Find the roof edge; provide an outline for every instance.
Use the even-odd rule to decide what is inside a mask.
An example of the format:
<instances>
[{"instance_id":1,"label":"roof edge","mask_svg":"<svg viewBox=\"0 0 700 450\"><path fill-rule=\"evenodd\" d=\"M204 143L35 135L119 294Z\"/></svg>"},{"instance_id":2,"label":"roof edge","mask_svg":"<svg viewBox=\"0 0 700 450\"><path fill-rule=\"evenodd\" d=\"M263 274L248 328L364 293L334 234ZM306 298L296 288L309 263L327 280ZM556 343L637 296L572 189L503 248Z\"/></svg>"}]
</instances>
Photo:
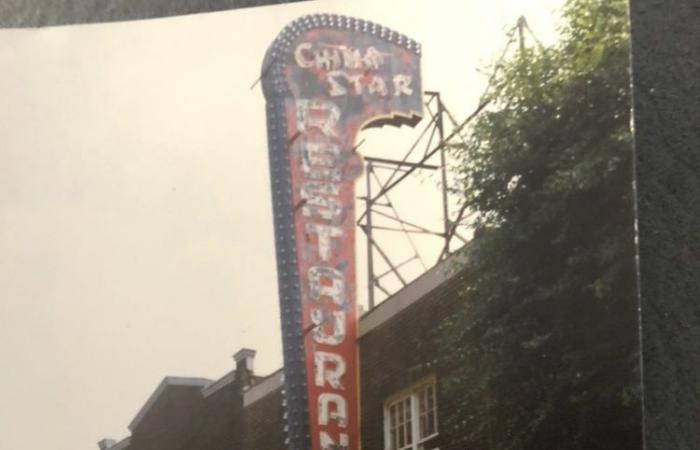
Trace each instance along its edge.
<instances>
[{"instance_id":1,"label":"roof edge","mask_svg":"<svg viewBox=\"0 0 700 450\"><path fill-rule=\"evenodd\" d=\"M127 449L131 442L131 438L130 436L121 440L107 450L122 450Z\"/></svg>"},{"instance_id":2,"label":"roof edge","mask_svg":"<svg viewBox=\"0 0 700 450\"><path fill-rule=\"evenodd\" d=\"M198 387L202 389L211 384L212 384L212 380L202 378L166 376L160 383L153 393L149 397L145 404L143 405L129 425L128 429L133 432L134 430L143 419L147 413L167 388L171 386L194 387Z\"/></svg>"},{"instance_id":3,"label":"roof edge","mask_svg":"<svg viewBox=\"0 0 700 450\"><path fill-rule=\"evenodd\" d=\"M228 373L222 377L206 386L202 389L202 393L205 398L208 397L236 380L236 373L234 369Z\"/></svg>"},{"instance_id":4,"label":"roof edge","mask_svg":"<svg viewBox=\"0 0 700 450\"><path fill-rule=\"evenodd\" d=\"M284 380L283 369L279 369L266 377L266 378L254 385L244 392L244 407L247 407L270 394L284 385Z\"/></svg>"},{"instance_id":5,"label":"roof edge","mask_svg":"<svg viewBox=\"0 0 700 450\"><path fill-rule=\"evenodd\" d=\"M458 275L460 271L456 269L465 265L463 252L458 251L434 266L401 289L380 303L374 308L363 315L359 320L358 333L358 340L362 337L386 322L439 287L443 283Z\"/></svg>"}]
</instances>

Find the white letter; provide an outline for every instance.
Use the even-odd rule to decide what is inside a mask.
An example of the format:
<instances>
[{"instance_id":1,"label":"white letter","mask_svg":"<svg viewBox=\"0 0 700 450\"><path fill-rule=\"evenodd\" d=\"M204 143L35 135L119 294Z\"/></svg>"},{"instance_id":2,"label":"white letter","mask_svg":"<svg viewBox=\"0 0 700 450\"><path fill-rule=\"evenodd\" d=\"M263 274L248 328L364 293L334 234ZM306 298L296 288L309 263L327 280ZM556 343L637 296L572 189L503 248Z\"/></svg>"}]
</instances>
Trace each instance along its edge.
<instances>
[{"instance_id":1,"label":"white letter","mask_svg":"<svg viewBox=\"0 0 700 450\"><path fill-rule=\"evenodd\" d=\"M341 169L337 167L329 168L322 167L318 167L312 168L304 163L302 163L302 170L305 177L310 179L319 180L325 180L335 182L341 182L342 176Z\"/></svg>"},{"instance_id":2,"label":"white letter","mask_svg":"<svg viewBox=\"0 0 700 450\"><path fill-rule=\"evenodd\" d=\"M318 301L323 296L331 297L336 304L342 306L346 304L345 293L345 283L343 274L335 268L314 266L309 268L308 274L309 282L309 292L312 299ZM322 282L322 278L331 282L330 286Z\"/></svg>"},{"instance_id":3,"label":"white letter","mask_svg":"<svg viewBox=\"0 0 700 450\"><path fill-rule=\"evenodd\" d=\"M332 334L325 334L325 326L330 317L325 310L314 308L311 311L311 319L315 326L312 336L313 340L319 344L338 345L344 341L346 333L345 332L345 313L342 311L336 311L332 313L333 324L332 329Z\"/></svg>"},{"instance_id":4,"label":"white letter","mask_svg":"<svg viewBox=\"0 0 700 450\"><path fill-rule=\"evenodd\" d=\"M327 78L331 86L329 94L332 96L339 96L347 94L347 89L337 80L341 78L352 84L356 95L361 95L363 90L361 82L361 75L350 75L342 71L332 71L327 73Z\"/></svg>"},{"instance_id":5,"label":"white letter","mask_svg":"<svg viewBox=\"0 0 700 450\"><path fill-rule=\"evenodd\" d=\"M325 432L321 430L320 435L320 440L321 450L348 450L349 442L348 435L344 433L339 433L339 443L336 444L334 440Z\"/></svg>"},{"instance_id":6,"label":"white letter","mask_svg":"<svg viewBox=\"0 0 700 450\"><path fill-rule=\"evenodd\" d=\"M342 237L343 233L342 228L333 226L315 223L307 223L306 228L307 233L318 235L318 249L319 255L323 261L328 261L331 255L331 238Z\"/></svg>"},{"instance_id":7,"label":"white letter","mask_svg":"<svg viewBox=\"0 0 700 450\"><path fill-rule=\"evenodd\" d=\"M334 96L341 96L347 94L347 89L338 82L335 78L345 75L339 71L327 72L327 79L330 85L329 95Z\"/></svg>"},{"instance_id":8,"label":"white letter","mask_svg":"<svg viewBox=\"0 0 700 450\"><path fill-rule=\"evenodd\" d=\"M300 192L300 196L305 202L302 208L302 215L305 217L317 216L325 220L334 220L340 217L342 213L342 207L337 197L339 193L339 187L335 184L319 182L304 182L301 187Z\"/></svg>"},{"instance_id":9,"label":"white letter","mask_svg":"<svg viewBox=\"0 0 700 450\"><path fill-rule=\"evenodd\" d=\"M311 165L334 166L336 163L340 154L340 149L337 145L329 143L307 142L303 156L304 164Z\"/></svg>"},{"instance_id":10,"label":"white letter","mask_svg":"<svg viewBox=\"0 0 700 450\"><path fill-rule=\"evenodd\" d=\"M295 58L298 65L303 68L309 68L313 67L314 63L314 59L306 59L304 55L304 50L311 50L313 44L309 43L302 43L297 46L295 53Z\"/></svg>"},{"instance_id":11,"label":"white letter","mask_svg":"<svg viewBox=\"0 0 700 450\"><path fill-rule=\"evenodd\" d=\"M395 96L399 96L403 94L410 95L413 93L413 89L410 86L412 80L411 76L403 74L398 74L393 78L395 92L394 93Z\"/></svg>"},{"instance_id":12,"label":"white letter","mask_svg":"<svg viewBox=\"0 0 700 450\"><path fill-rule=\"evenodd\" d=\"M371 69L379 69L379 67L384 61L384 57L389 54L379 52L375 47L371 46L367 48L367 49L363 59L364 64L366 68Z\"/></svg>"},{"instance_id":13,"label":"white letter","mask_svg":"<svg viewBox=\"0 0 700 450\"><path fill-rule=\"evenodd\" d=\"M301 151L302 157L302 171L305 177L313 179L319 179L339 182L341 179L341 169L336 166L340 153L339 146L328 143L322 143L306 142ZM326 166L321 168L312 166Z\"/></svg>"},{"instance_id":14,"label":"white letter","mask_svg":"<svg viewBox=\"0 0 700 450\"><path fill-rule=\"evenodd\" d=\"M342 63L340 55L338 51L334 49L323 49L316 54L316 64L317 68L328 71L333 70L340 67Z\"/></svg>"},{"instance_id":15,"label":"white letter","mask_svg":"<svg viewBox=\"0 0 700 450\"><path fill-rule=\"evenodd\" d=\"M334 420L339 427L345 428L347 425L347 407L346 400L341 395L333 393L323 393L319 395L319 425L328 425L330 420ZM335 404L335 410L331 411L329 407L331 403Z\"/></svg>"},{"instance_id":16,"label":"white letter","mask_svg":"<svg viewBox=\"0 0 700 450\"><path fill-rule=\"evenodd\" d=\"M326 382L333 388L339 390L344 389L340 380L346 370L346 364L344 360L340 355L324 352L314 352L315 368L315 385L322 388ZM335 365L334 369L326 369L326 363L331 363Z\"/></svg>"},{"instance_id":17,"label":"white letter","mask_svg":"<svg viewBox=\"0 0 700 450\"><path fill-rule=\"evenodd\" d=\"M338 46L343 55L344 63L344 67L348 69L362 69L362 58L361 54L359 50L354 48L350 48L343 46Z\"/></svg>"},{"instance_id":18,"label":"white letter","mask_svg":"<svg viewBox=\"0 0 700 450\"><path fill-rule=\"evenodd\" d=\"M368 89L370 94L378 93L381 96L386 96L388 92L387 93L387 88L384 79L380 76L375 75L372 79L369 85Z\"/></svg>"},{"instance_id":19,"label":"white letter","mask_svg":"<svg viewBox=\"0 0 700 450\"><path fill-rule=\"evenodd\" d=\"M337 136L337 132L335 128L340 117L340 108L332 102L323 100L311 100L301 99L296 102L297 110L297 127L300 132L307 132L314 128L319 129L324 135L333 137Z\"/></svg>"}]
</instances>

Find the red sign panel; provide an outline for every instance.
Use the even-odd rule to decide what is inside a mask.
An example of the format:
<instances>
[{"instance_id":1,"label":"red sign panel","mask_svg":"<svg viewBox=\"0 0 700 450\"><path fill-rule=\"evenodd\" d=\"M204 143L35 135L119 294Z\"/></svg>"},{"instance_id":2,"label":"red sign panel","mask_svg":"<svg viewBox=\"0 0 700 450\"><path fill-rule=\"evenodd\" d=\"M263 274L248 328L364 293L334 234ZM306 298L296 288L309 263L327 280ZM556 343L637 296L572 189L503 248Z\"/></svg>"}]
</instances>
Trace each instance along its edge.
<instances>
[{"instance_id":1,"label":"red sign panel","mask_svg":"<svg viewBox=\"0 0 700 450\"><path fill-rule=\"evenodd\" d=\"M353 148L357 134L363 127L389 123L416 123L422 110L418 44L376 24L339 16L309 16L295 22L286 28L268 52L263 72L265 90L268 100L271 163L274 175L288 177L288 181L273 182L285 356L287 396L302 397L295 392L305 385L306 418L299 420L292 414L302 414L303 408L290 408L290 448L305 450L304 437L314 450L359 449L359 425L356 282L354 248L355 244L354 183L361 171L361 160ZM308 436L302 436L292 429L308 422ZM295 377L294 363L303 362L303 379ZM285 317L285 313L302 315L297 319ZM279 210L285 207L291 210L291 216ZM281 255L291 249L294 255ZM290 272L297 276L291 283Z\"/></svg>"}]
</instances>

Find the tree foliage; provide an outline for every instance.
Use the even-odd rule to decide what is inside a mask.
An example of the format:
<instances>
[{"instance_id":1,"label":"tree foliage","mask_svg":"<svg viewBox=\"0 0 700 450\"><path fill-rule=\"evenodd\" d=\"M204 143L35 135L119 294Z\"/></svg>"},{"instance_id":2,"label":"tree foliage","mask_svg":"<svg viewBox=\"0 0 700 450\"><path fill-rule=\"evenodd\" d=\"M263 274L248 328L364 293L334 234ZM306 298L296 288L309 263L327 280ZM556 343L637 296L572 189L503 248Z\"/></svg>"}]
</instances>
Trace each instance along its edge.
<instances>
[{"instance_id":1,"label":"tree foliage","mask_svg":"<svg viewBox=\"0 0 700 450\"><path fill-rule=\"evenodd\" d=\"M627 3L623 0L569 0L564 8L559 43L546 48L528 47L506 60L497 72L490 93L492 105L473 121L466 144L455 148L462 193L476 217L476 239L464 250L468 258L464 308L441 325L440 333L444 341L442 359L452 372L443 385L444 395L457 411L442 427L459 439L464 449L516 450L531 449L641 449L641 409L639 397L638 336L633 214Z\"/></svg>"}]
</instances>

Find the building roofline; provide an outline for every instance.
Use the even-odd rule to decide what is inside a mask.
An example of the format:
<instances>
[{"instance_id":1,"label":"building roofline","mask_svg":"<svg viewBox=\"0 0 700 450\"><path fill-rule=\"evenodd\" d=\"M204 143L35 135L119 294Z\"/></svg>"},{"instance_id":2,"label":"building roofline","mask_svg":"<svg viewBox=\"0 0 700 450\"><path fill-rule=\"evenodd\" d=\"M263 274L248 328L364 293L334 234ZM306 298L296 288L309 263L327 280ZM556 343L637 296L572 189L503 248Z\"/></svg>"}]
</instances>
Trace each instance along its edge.
<instances>
[{"instance_id":1,"label":"building roofline","mask_svg":"<svg viewBox=\"0 0 700 450\"><path fill-rule=\"evenodd\" d=\"M363 315L359 321L358 334L358 339L385 323L396 315L421 299L447 281L455 276L460 272L454 268L459 263L463 263L463 255L458 251L422 274L403 288L392 295Z\"/></svg>"},{"instance_id":2,"label":"building roofline","mask_svg":"<svg viewBox=\"0 0 700 450\"><path fill-rule=\"evenodd\" d=\"M460 270L455 270L455 264L464 263L462 253L457 252L424 273L400 290L363 315L359 320L358 335L358 340L391 319L399 313L423 298L442 284L458 274ZM166 389L171 386L184 386L199 387L203 396L208 397L229 384L235 380L235 371L232 371L215 381L203 378L169 377L164 378L128 426L129 430L134 430ZM279 369L249 388L244 393L244 407L249 406L283 386L284 382L283 370ZM129 438L125 438L109 450L122 450L119 446L126 441L127 446ZM254 350L243 349L249 352Z\"/></svg>"},{"instance_id":3,"label":"building roofline","mask_svg":"<svg viewBox=\"0 0 700 450\"><path fill-rule=\"evenodd\" d=\"M284 382L283 369L279 369L249 388L248 390L244 392L244 408L258 401L283 386Z\"/></svg>"},{"instance_id":4,"label":"building roofline","mask_svg":"<svg viewBox=\"0 0 700 450\"><path fill-rule=\"evenodd\" d=\"M112 446L107 450L123 450L127 448L130 444L131 437L129 436L116 443L116 444Z\"/></svg>"},{"instance_id":5,"label":"building roofline","mask_svg":"<svg viewBox=\"0 0 700 450\"><path fill-rule=\"evenodd\" d=\"M206 386L202 389L202 393L204 397L208 397L231 383L236 380L236 374L234 369L222 377Z\"/></svg>"},{"instance_id":6,"label":"building roofline","mask_svg":"<svg viewBox=\"0 0 700 450\"><path fill-rule=\"evenodd\" d=\"M211 384L212 384L212 380L203 378L181 377L175 377L169 376L164 378L142 407L128 426L129 430L133 432L134 430L153 406L158 399L168 387L174 386L189 387L198 387L202 389Z\"/></svg>"}]
</instances>

